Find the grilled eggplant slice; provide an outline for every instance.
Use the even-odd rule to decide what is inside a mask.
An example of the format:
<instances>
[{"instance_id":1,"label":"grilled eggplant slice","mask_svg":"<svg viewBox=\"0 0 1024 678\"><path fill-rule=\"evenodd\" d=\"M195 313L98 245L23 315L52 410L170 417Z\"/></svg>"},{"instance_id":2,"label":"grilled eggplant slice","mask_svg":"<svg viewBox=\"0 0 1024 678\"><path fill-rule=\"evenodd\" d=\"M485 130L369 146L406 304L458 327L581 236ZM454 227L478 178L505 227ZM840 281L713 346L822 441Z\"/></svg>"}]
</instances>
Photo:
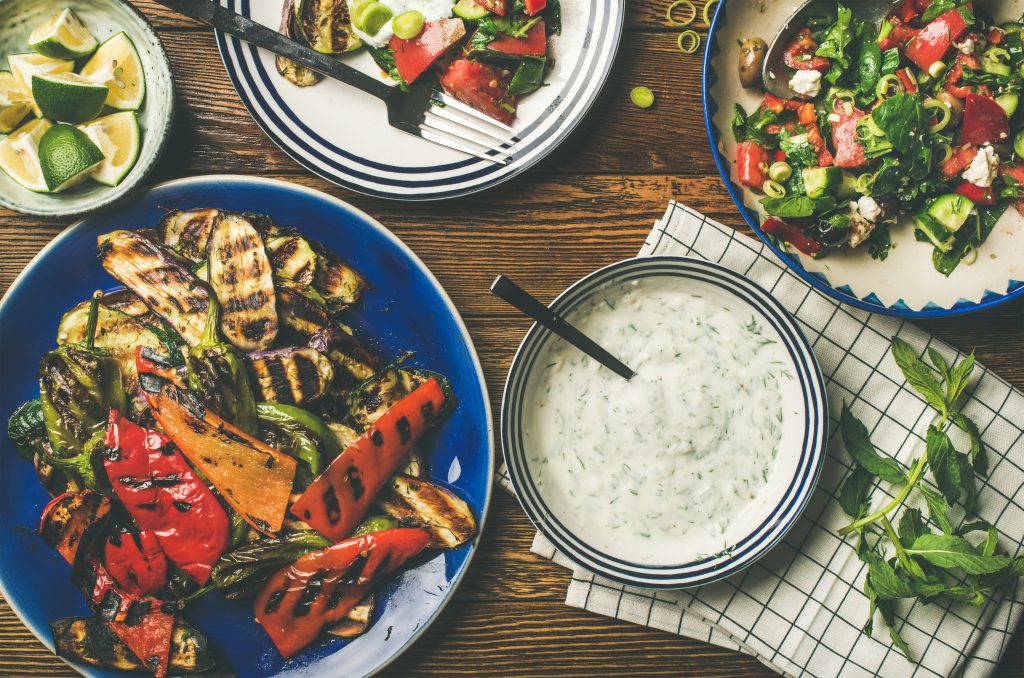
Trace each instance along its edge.
<instances>
[{"instance_id":1,"label":"grilled eggplant slice","mask_svg":"<svg viewBox=\"0 0 1024 678\"><path fill-rule=\"evenodd\" d=\"M41 518L39 531L44 541L58 551L68 563L74 563L79 548L89 540L89 535L101 533L111 509L110 501L105 495L89 490L78 492L68 492L53 499L45 508Z\"/></svg>"},{"instance_id":2,"label":"grilled eggplant slice","mask_svg":"<svg viewBox=\"0 0 1024 678\"><path fill-rule=\"evenodd\" d=\"M336 313L359 302L368 286L366 280L356 271L345 263L333 252L321 244L315 242L311 244L318 255L315 285L317 290L324 298L330 311Z\"/></svg>"},{"instance_id":3,"label":"grilled eggplant slice","mask_svg":"<svg viewBox=\"0 0 1024 678\"><path fill-rule=\"evenodd\" d=\"M202 337L210 307L208 289L189 269L185 262L165 248L131 231L119 230L98 237L98 255L106 271L139 296L153 312L167 322L189 346L197 345Z\"/></svg>"},{"instance_id":4,"label":"grilled eggplant slice","mask_svg":"<svg viewBox=\"0 0 1024 678\"><path fill-rule=\"evenodd\" d=\"M345 618L327 631L330 635L343 638L355 638L366 632L371 624L376 604L376 596L372 591L354 607Z\"/></svg>"},{"instance_id":5,"label":"grilled eggplant slice","mask_svg":"<svg viewBox=\"0 0 1024 678\"><path fill-rule=\"evenodd\" d=\"M334 367L328 358L314 348L288 348L249 354L246 359L252 380L258 389L262 400L279 403L296 405L316 400L325 394L334 376Z\"/></svg>"},{"instance_id":6,"label":"grilled eggplant slice","mask_svg":"<svg viewBox=\"0 0 1024 678\"><path fill-rule=\"evenodd\" d=\"M399 473L422 479L428 478L429 474L429 468L428 468L425 455L418 449L414 448L409 454L403 467L399 469Z\"/></svg>"},{"instance_id":7,"label":"grilled eggplant slice","mask_svg":"<svg viewBox=\"0 0 1024 678\"><path fill-rule=\"evenodd\" d=\"M221 306L220 328L225 337L236 347L245 351L256 351L268 348L276 337L278 328L272 272L261 237L251 222L242 215L230 213L222 213L208 239L209 282Z\"/></svg>"},{"instance_id":8,"label":"grilled eggplant slice","mask_svg":"<svg viewBox=\"0 0 1024 678\"><path fill-rule=\"evenodd\" d=\"M273 229L271 234L264 235L264 241L275 276L291 280L306 286L312 285L315 279L318 262L318 256L308 241L296 232L279 229Z\"/></svg>"},{"instance_id":9,"label":"grilled eggplant slice","mask_svg":"<svg viewBox=\"0 0 1024 678\"><path fill-rule=\"evenodd\" d=\"M421 527L432 535L428 547L450 549L464 544L476 534L477 526L474 516L467 503L449 490L437 484L408 475L398 474L392 480L390 486L381 491L376 502L378 508L396 520L404 527Z\"/></svg>"},{"instance_id":10,"label":"grilled eggplant slice","mask_svg":"<svg viewBox=\"0 0 1024 678\"><path fill-rule=\"evenodd\" d=\"M107 622L97 617L70 617L52 621L49 626L53 636L57 655L70 660L94 666L130 671L145 671L149 670L119 637L111 629ZM209 670L214 666L214 658L203 635L178 617L174 622L169 655L169 669L176 673L197 673Z\"/></svg>"},{"instance_id":11,"label":"grilled eggplant slice","mask_svg":"<svg viewBox=\"0 0 1024 678\"><path fill-rule=\"evenodd\" d=\"M278 72L288 80L299 87L304 87L317 84L324 76L285 57L276 56L276 65ZM291 39L296 39L300 33L295 29L295 0L286 0L283 4L279 32Z\"/></svg>"},{"instance_id":12,"label":"grilled eggplant slice","mask_svg":"<svg viewBox=\"0 0 1024 678\"><path fill-rule=\"evenodd\" d=\"M279 322L290 329L303 340L307 341L318 332L335 326L321 296L313 289L291 280L278 277L275 281L277 307Z\"/></svg>"},{"instance_id":13,"label":"grilled eggplant slice","mask_svg":"<svg viewBox=\"0 0 1024 678\"><path fill-rule=\"evenodd\" d=\"M220 214L219 209L198 209L196 210L175 210L167 213L160 221L157 230L160 241L179 254L193 261L198 261L206 257L208 239Z\"/></svg>"},{"instance_id":14,"label":"grilled eggplant slice","mask_svg":"<svg viewBox=\"0 0 1024 678\"><path fill-rule=\"evenodd\" d=\"M363 431L374 423L396 403L428 380L430 376L417 370L406 368L393 368L385 370L365 381L350 393L348 407L349 417L357 430Z\"/></svg>"},{"instance_id":15,"label":"grilled eggplant slice","mask_svg":"<svg viewBox=\"0 0 1024 678\"><path fill-rule=\"evenodd\" d=\"M361 342L352 335L336 327L331 327L318 332L309 339L309 346L327 356L335 367L335 374L333 390L338 391L350 389L373 376L379 367L379 360Z\"/></svg>"},{"instance_id":16,"label":"grilled eggplant slice","mask_svg":"<svg viewBox=\"0 0 1024 678\"><path fill-rule=\"evenodd\" d=\"M347 0L297 0L297 25L306 41L314 50L326 54L338 54L358 49L362 44L361 40L354 34Z\"/></svg>"}]
</instances>

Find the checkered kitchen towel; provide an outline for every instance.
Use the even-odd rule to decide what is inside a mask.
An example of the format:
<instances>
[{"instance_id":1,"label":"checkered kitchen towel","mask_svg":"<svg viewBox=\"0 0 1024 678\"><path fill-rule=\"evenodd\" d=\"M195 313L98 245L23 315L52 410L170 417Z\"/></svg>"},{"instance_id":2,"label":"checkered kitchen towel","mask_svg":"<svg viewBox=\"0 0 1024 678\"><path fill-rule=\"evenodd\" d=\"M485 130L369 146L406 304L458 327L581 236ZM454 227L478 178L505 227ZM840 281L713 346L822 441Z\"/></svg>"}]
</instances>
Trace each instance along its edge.
<instances>
[{"instance_id":1,"label":"checkered kitchen towel","mask_svg":"<svg viewBox=\"0 0 1024 678\"><path fill-rule=\"evenodd\" d=\"M1024 612L1024 585L1016 584L1003 595L980 608L948 603L925 605L904 600L899 609L898 628L920 663L911 665L890 642L881 620L876 620L873 638L861 634L869 604L861 589L866 569L853 551L854 540L841 541L835 531L850 521L836 502L840 485L852 466L838 433L838 414L844 400L868 427L876 448L907 463L924 448L923 436L933 415L923 400L908 387L888 352L890 337L897 334L922 352L930 345L950 360L964 356L908 322L841 305L805 284L760 243L674 202L650 234L639 255L687 255L717 262L745 275L772 293L797 319L813 347L826 381L832 420L828 454L817 489L802 517L777 547L751 567L733 577L698 589L655 592L621 585L577 568L538 533L531 550L573 570L566 601L570 605L745 652L783 675L828 678L835 676L987 676L994 671ZM999 528L1001 546L1013 555L1024 552L1024 396L979 364L969 386L965 410L978 424L989 450L990 470L988 480L979 479L978 515ZM889 499L884 485L871 495L878 506ZM504 466L496 480L510 490ZM959 449L966 449L965 439L953 438Z\"/></svg>"}]
</instances>

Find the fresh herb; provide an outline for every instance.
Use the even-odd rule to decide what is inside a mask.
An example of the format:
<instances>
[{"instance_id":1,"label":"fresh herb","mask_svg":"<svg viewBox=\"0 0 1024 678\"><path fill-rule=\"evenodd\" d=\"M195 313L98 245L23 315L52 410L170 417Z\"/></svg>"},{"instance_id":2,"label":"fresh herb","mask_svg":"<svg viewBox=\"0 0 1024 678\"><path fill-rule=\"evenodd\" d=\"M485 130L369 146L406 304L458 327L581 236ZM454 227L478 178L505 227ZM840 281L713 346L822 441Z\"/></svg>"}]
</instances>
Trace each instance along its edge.
<instances>
[{"instance_id":1,"label":"fresh herb","mask_svg":"<svg viewBox=\"0 0 1024 678\"><path fill-rule=\"evenodd\" d=\"M955 8L964 6L969 0L934 0L924 12L921 17L921 21L927 23L950 10ZM968 23L973 23L973 16Z\"/></svg>"},{"instance_id":2,"label":"fresh herb","mask_svg":"<svg viewBox=\"0 0 1024 678\"><path fill-rule=\"evenodd\" d=\"M906 341L893 337L891 347L892 356L909 384L940 414L938 423L928 428L924 453L907 469L894 460L880 455L870 442L868 429L844 406L840 419L842 439L855 464L841 488L838 503L855 521L838 531L841 536L858 533L857 555L868 567L863 589L869 600L869 617L863 631L870 636L876 610L880 613L894 645L913 662L909 647L896 630L896 600L917 599L927 603L941 598L981 606L998 588L1024 575L1024 556L1013 558L1000 550L997 530L983 521L968 522L955 529L947 510L959 502L968 513L972 510L975 472L981 472L984 449L977 427L959 407L974 368L973 354L952 365L933 347L927 351L929 366ZM893 499L869 515L871 489L877 480L898 486ZM917 490L925 499L931 524L941 530L936 534L918 509L903 506L912 490ZM970 436L972 449L966 454L956 450L947 432L955 425ZM984 542L974 543L965 537L981 531L985 534ZM934 488L924 479L926 469L938 488Z\"/></svg>"},{"instance_id":3,"label":"fresh herb","mask_svg":"<svg viewBox=\"0 0 1024 678\"><path fill-rule=\"evenodd\" d=\"M779 147L786 155L787 162L796 167L815 167L819 166L818 153L814 146L809 142L807 134L801 134L791 137L784 133L779 135Z\"/></svg>"},{"instance_id":4,"label":"fresh herb","mask_svg":"<svg viewBox=\"0 0 1024 678\"><path fill-rule=\"evenodd\" d=\"M746 141L753 141L769 149L775 148L777 144L777 135L766 132L764 128L778 121L778 115L762 105L753 114L748 117L741 105L737 104L734 107L734 113L732 123L732 128L737 144Z\"/></svg>"}]
</instances>

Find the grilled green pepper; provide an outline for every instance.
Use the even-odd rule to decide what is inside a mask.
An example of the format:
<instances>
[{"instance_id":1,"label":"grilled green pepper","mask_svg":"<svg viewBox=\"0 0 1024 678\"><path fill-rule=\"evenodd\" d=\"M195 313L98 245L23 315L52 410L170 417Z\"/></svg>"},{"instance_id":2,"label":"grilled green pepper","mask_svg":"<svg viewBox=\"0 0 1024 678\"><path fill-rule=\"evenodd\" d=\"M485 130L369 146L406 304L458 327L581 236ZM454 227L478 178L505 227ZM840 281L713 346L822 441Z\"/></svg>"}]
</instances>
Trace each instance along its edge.
<instances>
[{"instance_id":1,"label":"grilled green pepper","mask_svg":"<svg viewBox=\"0 0 1024 678\"><path fill-rule=\"evenodd\" d=\"M110 409L125 410L126 402L119 365L109 352L95 347L95 337L100 291L93 296L85 340L82 344L65 344L43 356L39 367L40 403L48 438L57 457L69 456L69 453L81 453L87 441L97 432L105 429Z\"/></svg>"},{"instance_id":2,"label":"grilled green pepper","mask_svg":"<svg viewBox=\"0 0 1024 678\"><path fill-rule=\"evenodd\" d=\"M215 299L210 297L210 308L201 340L197 345L189 349L185 359L188 376L188 386L199 394L204 403L222 418L250 435L254 435L257 430L255 403L246 365L240 353L231 345L220 340L218 333L219 321L219 306Z\"/></svg>"},{"instance_id":3,"label":"grilled green pepper","mask_svg":"<svg viewBox=\"0 0 1024 678\"><path fill-rule=\"evenodd\" d=\"M265 582L280 568L290 564L300 557L310 552L330 546L331 542L314 531L290 533L280 538L266 538L245 544L224 554L213 568L211 582L228 599L234 600L248 598L259 592Z\"/></svg>"},{"instance_id":4,"label":"grilled green pepper","mask_svg":"<svg viewBox=\"0 0 1024 678\"><path fill-rule=\"evenodd\" d=\"M261 431L264 441L268 444L299 459L303 463L308 474L300 469L299 486L304 487L323 470L325 460L329 464L341 451L337 438L327 427L319 417L299 407L277 403L259 403L256 407Z\"/></svg>"}]
</instances>

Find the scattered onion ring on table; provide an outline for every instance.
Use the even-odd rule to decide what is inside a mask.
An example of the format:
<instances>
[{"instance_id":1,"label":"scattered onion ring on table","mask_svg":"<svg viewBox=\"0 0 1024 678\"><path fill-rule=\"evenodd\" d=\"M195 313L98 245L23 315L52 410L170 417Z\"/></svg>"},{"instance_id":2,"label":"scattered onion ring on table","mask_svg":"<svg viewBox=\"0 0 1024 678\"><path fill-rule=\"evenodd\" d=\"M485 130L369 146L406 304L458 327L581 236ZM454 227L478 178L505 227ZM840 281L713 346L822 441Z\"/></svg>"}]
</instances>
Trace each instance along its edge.
<instances>
[{"instance_id":1,"label":"scattered onion ring on table","mask_svg":"<svg viewBox=\"0 0 1024 678\"><path fill-rule=\"evenodd\" d=\"M477 534L477 519L466 502L453 491L427 479L426 459L416 446L458 406L445 376L379 358L344 323L345 311L363 297L368 283L336 254L265 216L206 209L170 211L154 229L110 232L97 238L100 262L126 289L96 295L67 312L57 330L57 346L40 361L40 397L19 407L8 423L8 436L54 498L44 511L39 532L72 565L71 575L97 616L59 619L50 624L58 654L72 661L115 669L197 673L214 667L214 654L200 632L183 621L181 611L210 590L234 600L253 600L254 614L284 657L291 657L325 634L353 639L372 625L376 586L425 549L456 549ZM290 598L293 587L319 577L330 582L317 593Z\"/></svg>"}]
</instances>

